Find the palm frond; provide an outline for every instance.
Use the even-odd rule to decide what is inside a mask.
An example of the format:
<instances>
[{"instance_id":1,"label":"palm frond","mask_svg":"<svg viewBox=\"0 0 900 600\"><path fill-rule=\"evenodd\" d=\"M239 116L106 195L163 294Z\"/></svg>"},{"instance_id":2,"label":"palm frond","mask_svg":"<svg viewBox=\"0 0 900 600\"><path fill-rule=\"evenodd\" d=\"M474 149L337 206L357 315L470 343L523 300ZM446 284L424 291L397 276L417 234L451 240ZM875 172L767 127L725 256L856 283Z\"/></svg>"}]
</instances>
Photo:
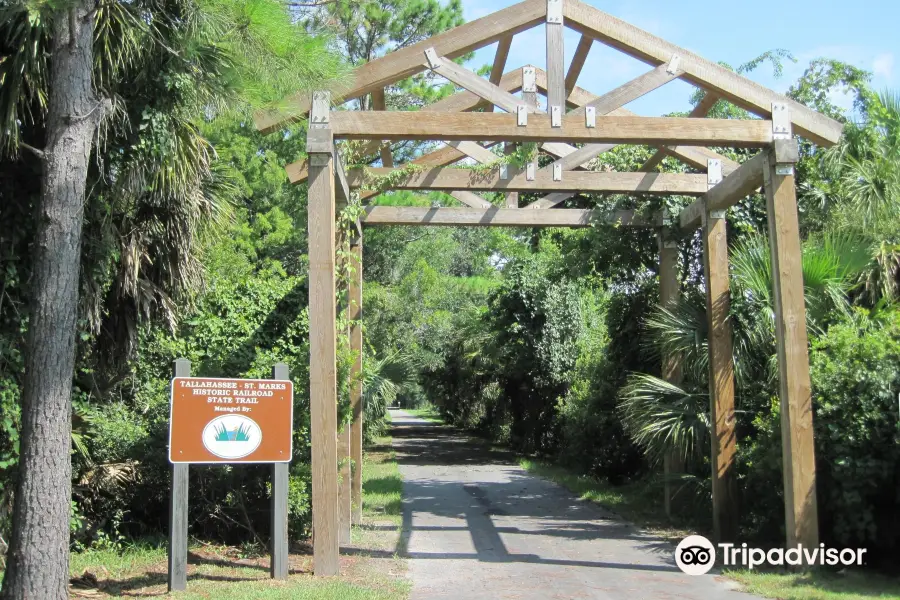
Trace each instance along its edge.
<instances>
[{"instance_id":1,"label":"palm frond","mask_svg":"<svg viewBox=\"0 0 900 600\"><path fill-rule=\"evenodd\" d=\"M627 433L632 440L641 447L651 460L660 461L667 453L676 453L687 461L695 459L706 451L709 435L708 394L691 392L652 375L636 373L631 375L619 395L618 410Z\"/></svg>"}]
</instances>

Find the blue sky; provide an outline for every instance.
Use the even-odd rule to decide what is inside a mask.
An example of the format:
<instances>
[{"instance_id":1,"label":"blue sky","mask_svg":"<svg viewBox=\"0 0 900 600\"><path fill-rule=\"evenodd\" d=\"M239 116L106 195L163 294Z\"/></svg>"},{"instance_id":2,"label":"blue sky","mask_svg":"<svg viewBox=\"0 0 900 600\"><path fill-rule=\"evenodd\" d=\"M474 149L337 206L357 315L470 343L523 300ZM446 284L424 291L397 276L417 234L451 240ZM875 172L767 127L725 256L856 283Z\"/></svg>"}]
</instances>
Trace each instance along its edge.
<instances>
[{"instance_id":1,"label":"blue sky","mask_svg":"<svg viewBox=\"0 0 900 600\"><path fill-rule=\"evenodd\" d=\"M582 0L587 3L713 61L724 61L735 66L746 62L766 51L781 48L788 50L798 59L797 63L786 63L783 78L775 79L770 66L762 65L748 77L782 93L800 76L812 60L819 57L836 58L872 72L874 88L900 88L900 0L856 0L850 3L831 0L757 0L753 2L714 3L698 0ZM599 95L649 70L646 65L595 41L578 84ZM675 81L631 104L629 108L639 114L652 116L689 108L691 85ZM545 67L545 46L543 25L515 36L506 70L527 64ZM462 0L467 22L514 4L517 0ZM495 44L479 51L470 68L493 62ZM567 65L581 36L567 29L565 43Z\"/></svg>"}]
</instances>

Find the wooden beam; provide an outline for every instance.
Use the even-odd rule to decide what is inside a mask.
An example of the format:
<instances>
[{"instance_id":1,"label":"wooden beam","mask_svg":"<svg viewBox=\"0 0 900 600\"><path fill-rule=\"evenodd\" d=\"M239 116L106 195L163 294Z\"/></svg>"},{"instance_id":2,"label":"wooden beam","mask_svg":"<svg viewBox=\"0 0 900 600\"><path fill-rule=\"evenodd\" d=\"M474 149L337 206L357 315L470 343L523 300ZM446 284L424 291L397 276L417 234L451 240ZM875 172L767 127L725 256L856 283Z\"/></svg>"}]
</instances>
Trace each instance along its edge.
<instances>
[{"instance_id":1,"label":"wooden beam","mask_svg":"<svg viewBox=\"0 0 900 600\"><path fill-rule=\"evenodd\" d=\"M577 109L599 98L588 91L576 86L570 92L567 100L567 104ZM687 162L693 159L695 155L682 153L684 146L670 148L670 150L674 156ZM538 89L546 89L546 73L540 69L535 68L536 76L536 82ZM737 165L725 157L714 153L709 158L717 158L722 160L723 168L723 172L729 172L730 163ZM624 108L618 108L608 113L611 116L638 116ZM548 148L548 144L543 144L542 149ZM692 114L690 118L694 118L697 116ZM640 170L648 170L645 167Z\"/></svg>"},{"instance_id":2,"label":"wooden beam","mask_svg":"<svg viewBox=\"0 0 900 600\"><path fill-rule=\"evenodd\" d=\"M706 117L720 99L717 95L707 92L690 113L687 117L694 118L702 118ZM642 171L650 171L656 168L668 154L667 148L659 148L656 152L639 170ZM723 171L727 175L730 171L726 171L724 163L723 164ZM680 157L676 153L676 157Z\"/></svg>"},{"instance_id":3,"label":"wooden beam","mask_svg":"<svg viewBox=\"0 0 900 600\"><path fill-rule=\"evenodd\" d=\"M434 47L438 54L452 59L489 45L503 38L529 29L544 21L546 13L546 0L525 0L507 8L436 35L426 40L392 52L383 57L362 65L353 71L344 84L337 84L332 91L335 100L349 100L363 95L376 89L385 87L423 71L422 54L427 47ZM255 113L254 119L257 129L264 133L269 133L292 121L303 119L311 107L309 94L303 93L288 98L275 107Z\"/></svg>"},{"instance_id":4,"label":"wooden beam","mask_svg":"<svg viewBox=\"0 0 900 600\"><path fill-rule=\"evenodd\" d=\"M575 115L584 115L586 107L591 106L595 108L598 116L605 115L634 101L676 79L681 70L671 70L669 64L664 64L600 96L573 110L570 114Z\"/></svg>"},{"instance_id":5,"label":"wooden beam","mask_svg":"<svg viewBox=\"0 0 900 600\"><path fill-rule=\"evenodd\" d=\"M730 307L730 296L726 221L723 216L711 217L705 214L703 232L703 248L708 328L710 417L711 427L711 455L713 518L713 534L716 542L735 542L738 525L735 455L736 451L734 399L734 380L732 334L729 317Z\"/></svg>"},{"instance_id":6,"label":"wooden beam","mask_svg":"<svg viewBox=\"0 0 900 600\"><path fill-rule=\"evenodd\" d=\"M350 347L355 356L350 373L351 386L350 391L350 407L352 419L350 427L350 457L352 462L351 479L351 495L352 499L351 516L352 523L359 525L362 521L362 487L364 411L363 402L363 379L362 298L363 273L362 268L362 234L356 240L351 241L350 258L353 271L350 277L348 311Z\"/></svg>"},{"instance_id":7,"label":"wooden beam","mask_svg":"<svg viewBox=\"0 0 900 600\"><path fill-rule=\"evenodd\" d=\"M678 274L678 249L677 242L668 234L667 230L661 228L658 233L659 259L659 305L665 308L670 308L680 300L680 280ZM664 456L664 509L668 517L672 517L673 509L673 497L676 491L671 479L675 474L683 472L683 458L676 452L667 452ZM664 380L675 385L681 385L683 376L683 357L678 354L668 354L664 352L661 358L661 375Z\"/></svg>"},{"instance_id":8,"label":"wooden beam","mask_svg":"<svg viewBox=\"0 0 900 600\"><path fill-rule=\"evenodd\" d=\"M669 62L675 54L679 56L679 68L684 71L683 79L725 98L737 105L765 118L770 118L773 101L788 104L793 123L800 134L819 145L830 146L838 142L842 132L842 124L805 106L758 84L728 69L644 31L578 0L567 0L564 6L564 14L568 26L584 35L588 35L631 56L654 66Z\"/></svg>"},{"instance_id":9,"label":"wooden beam","mask_svg":"<svg viewBox=\"0 0 900 600\"><path fill-rule=\"evenodd\" d=\"M548 86L547 97L547 113L552 112L552 107L559 107L560 115L565 112L566 88L564 53L564 29L562 13L562 6L566 0L548 0L548 14L545 28L546 48L546 58ZM550 5L556 6L560 14L556 18L552 15Z\"/></svg>"},{"instance_id":10,"label":"wooden beam","mask_svg":"<svg viewBox=\"0 0 900 600\"><path fill-rule=\"evenodd\" d=\"M639 77L600 97L593 99L585 105L571 111L570 115L584 115L587 106L595 108L596 116L605 116L634 100L674 79L677 71L670 72L668 65L663 65ZM586 166L592 160L601 154L613 149L615 144L588 144L575 151L564 155L546 168L552 169L558 163L565 172L582 166ZM551 203L558 203L567 199L556 196L539 206ZM555 148L548 146L551 151Z\"/></svg>"},{"instance_id":11,"label":"wooden beam","mask_svg":"<svg viewBox=\"0 0 900 600\"><path fill-rule=\"evenodd\" d=\"M360 220L366 225L460 226L486 226L497 227L501 226L542 227L589 227L598 222L637 227L652 227L653 223L635 216L634 211L620 211L609 213L600 211L569 209L536 210L512 209L493 207L489 209L430 207L384 206L366 206L366 216Z\"/></svg>"},{"instance_id":12,"label":"wooden beam","mask_svg":"<svg viewBox=\"0 0 900 600\"><path fill-rule=\"evenodd\" d=\"M375 111L387 111L384 89L378 89L372 91L372 104ZM394 166L390 143L382 143L380 150L382 165L389 168Z\"/></svg>"},{"instance_id":13,"label":"wooden beam","mask_svg":"<svg viewBox=\"0 0 900 600\"><path fill-rule=\"evenodd\" d=\"M493 205L483 198L471 192L463 190L457 190L449 193L453 198L466 205L473 208L489 208Z\"/></svg>"},{"instance_id":14,"label":"wooden beam","mask_svg":"<svg viewBox=\"0 0 900 600\"><path fill-rule=\"evenodd\" d=\"M575 196L577 194L564 192L555 192L547 195L533 202L524 208L527 209L547 209L552 208Z\"/></svg>"},{"instance_id":15,"label":"wooden beam","mask_svg":"<svg viewBox=\"0 0 900 600\"><path fill-rule=\"evenodd\" d=\"M335 317L335 195L334 156L330 152L310 154L308 219L309 271L310 381L310 403L314 549L314 574L321 576L333 576L339 573L338 502L337 410Z\"/></svg>"},{"instance_id":16,"label":"wooden beam","mask_svg":"<svg viewBox=\"0 0 900 600\"><path fill-rule=\"evenodd\" d=\"M582 36L580 39L566 75L565 81L566 95L575 87L578 78L583 68L593 43L593 39L588 36Z\"/></svg>"},{"instance_id":17,"label":"wooden beam","mask_svg":"<svg viewBox=\"0 0 900 600\"><path fill-rule=\"evenodd\" d=\"M451 82L478 96L509 113L515 113L518 106L525 105L525 102L468 69L460 66L451 60L436 54L430 47L426 52L427 63L433 72L445 78ZM530 112L536 112L533 108Z\"/></svg>"},{"instance_id":18,"label":"wooden beam","mask_svg":"<svg viewBox=\"0 0 900 600\"><path fill-rule=\"evenodd\" d=\"M513 36L510 35L500 39L497 48L489 79L490 82L496 85L500 84L508 57L512 42Z\"/></svg>"},{"instance_id":19,"label":"wooden beam","mask_svg":"<svg viewBox=\"0 0 900 600\"><path fill-rule=\"evenodd\" d=\"M483 98L465 89L432 104L423 106L420 110L428 112L464 112L473 111L487 105ZM505 73L499 82L494 84L505 92L514 93L520 91L522 86L521 68Z\"/></svg>"},{"instance_id":20,"label":"wooden beam","mask_svg":"<svg viewBox=\"0 0 900 600\"><path fill-rule=\"evenodd\" d=\"M465 141L452 141L447 144L458 150L468 157L481 164L488 164L498 161L499 157L489 150L475 142Z\"/></svg>"},{"instance_id":21,"label":"wooden beam","mask_svg":"<svg viewBox=\"0 0 900 600\"><path fill-rule=\"evenodd\" d=\"M469 169L449 168L437 168L409 172L406 176L391 182L390 189L423 189L453 191L457 190L478 191L517 191L522 192L553 191L602 193L702 195L708 187L706 175L686 174L593 172L569 172L559 181L554 181L551 175L544 173L537 174L534 180L529 181L525 172L508 169L508 179L501 179L499 169L495 168L486 172ZM360 188L371 184L371 177L385 177L400 170L372 168L350 170L349 177L350 188Z\"/></svg>"},{"instance_id":22,"label":"wooden beam","mask_svg":"<svg viewBox=\"0 0 900 600\"><path fill-rule=\"evenodd\" d=\"M803 277L797 203L793 170L787 169L779 175L774 158L770 153L765 174L764 184L766 190L775 315L776 342L778 362L786 529L786 547L794 547L798 544L813 549L819 545L813 422Z\"/></svg>"},{"instance_id":23,"label":"wooden beam","mask_svg":"<svg viewBox=\"0 0 900 600\"><path fill-rule=\"evenodd\" d=\"M517 126L516 115L484 113L461 113L457 114L417 112L413 119L408 112L393 111L382 113L348 111L332 112L331 123L335 138L350 139L512 141L518 142L547 141L574 143L618 143L664 145L668 144L732 146L739 147L762 147L772 143L772 125L770 121L756 120L724 120L651 117L622 117L606 116L597 119L596 127L586 127L583 117L562 117L563 127L551 127L549 115L529 115L527 126Z\"/></svg>"},{"instance_id":24,"label":"wooden beam","mask_svg":"<svg viewBox=\"0 0 900 600\"><path fill-rule=\"evenodd\" d=\"M762 186L764 174L768 159L764 151L753 158L744 163L730 175L724 178L722 182L712 188L704 197L699 199L681 211L679 215L679 226L685 230L691 230L701 224L703 214L708 211L718 211L727 209Z\"/></svg>"}]
</instances>

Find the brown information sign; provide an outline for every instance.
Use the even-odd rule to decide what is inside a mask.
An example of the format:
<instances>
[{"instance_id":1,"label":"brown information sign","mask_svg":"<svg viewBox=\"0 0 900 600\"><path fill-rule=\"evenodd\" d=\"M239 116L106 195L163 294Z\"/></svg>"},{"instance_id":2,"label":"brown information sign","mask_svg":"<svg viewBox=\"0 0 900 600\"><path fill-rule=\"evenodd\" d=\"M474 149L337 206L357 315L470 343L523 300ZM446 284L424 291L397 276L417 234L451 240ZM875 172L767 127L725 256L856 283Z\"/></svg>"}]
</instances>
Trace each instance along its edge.
<instances>
[{"instance_id":1,"label":"brown information sign","mask_svg":"<svg viewBox=\"0 0 900 600\"><path fill-rule=\"evenodd\" d=\"M174 463L257 463L290 462L292 449L293 382L268 379L232 379L189 377L175 377L171 385L169 460Z\"/></svg>"}]
</instances>

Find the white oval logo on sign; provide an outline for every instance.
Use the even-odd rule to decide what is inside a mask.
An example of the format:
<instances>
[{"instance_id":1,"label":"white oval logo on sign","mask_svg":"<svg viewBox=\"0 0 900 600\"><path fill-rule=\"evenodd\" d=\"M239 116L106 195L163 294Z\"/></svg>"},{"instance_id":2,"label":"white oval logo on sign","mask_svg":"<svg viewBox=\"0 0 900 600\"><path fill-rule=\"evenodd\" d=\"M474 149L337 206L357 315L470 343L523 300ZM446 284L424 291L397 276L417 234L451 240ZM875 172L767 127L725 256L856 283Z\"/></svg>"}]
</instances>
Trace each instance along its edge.
<instances>
[{"instance_id":1,"label":"white oval logo on sign","mask_svg":"<svg viewBox=\"0 0 900 600\"><path fill-rule=\"evenodd\" d=\"M207 424L202 433L202 440L205 447L216 456L227 459L239 459L247 456L256 450L262 441L262 432L257 423L248 417L240 415L224 415L214 419Z\"/></svg>"}]
</instances>

